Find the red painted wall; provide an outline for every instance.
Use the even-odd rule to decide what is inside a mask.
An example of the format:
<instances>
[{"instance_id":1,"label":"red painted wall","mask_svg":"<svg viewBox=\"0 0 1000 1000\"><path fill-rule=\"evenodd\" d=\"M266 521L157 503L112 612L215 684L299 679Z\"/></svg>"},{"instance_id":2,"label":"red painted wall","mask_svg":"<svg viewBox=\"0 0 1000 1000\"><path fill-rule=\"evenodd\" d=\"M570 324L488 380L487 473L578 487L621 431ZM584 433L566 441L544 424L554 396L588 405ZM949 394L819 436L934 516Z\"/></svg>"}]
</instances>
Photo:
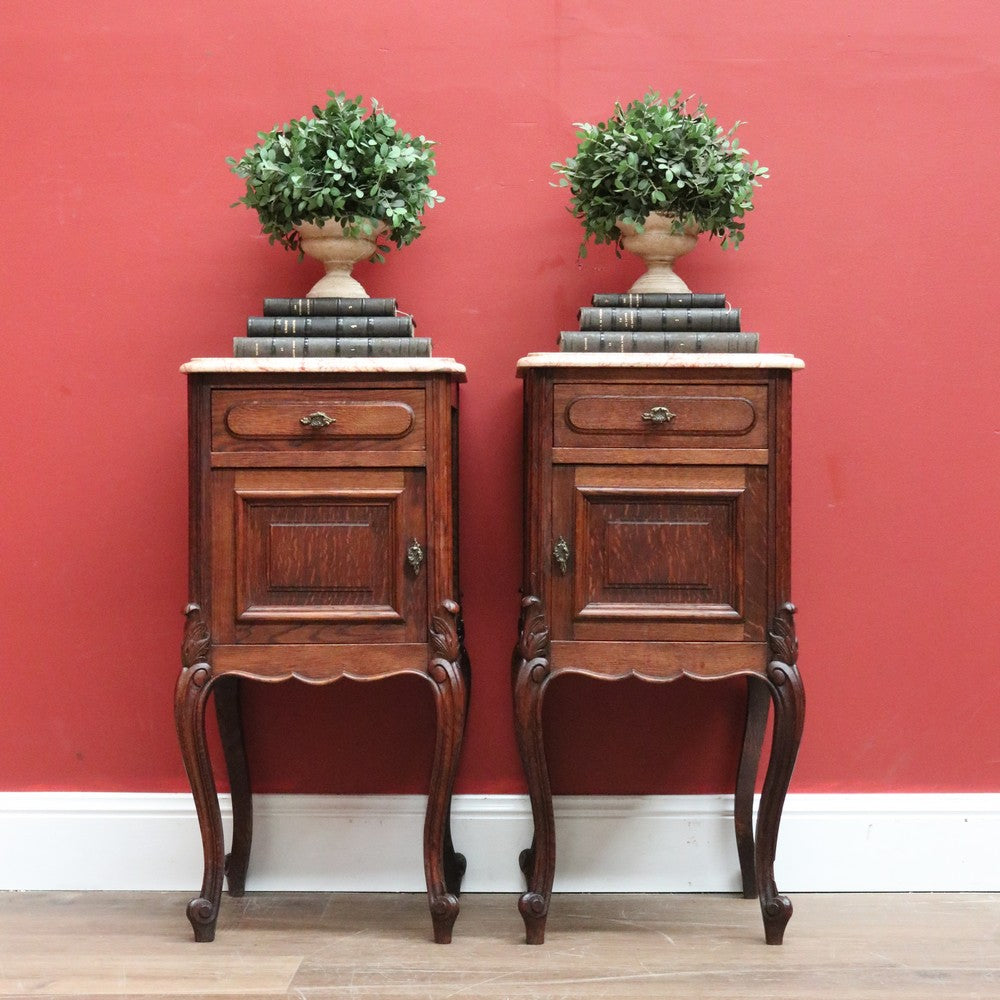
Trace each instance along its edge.
<instances>
[{"instance_id":1,"label":"red painted wall","mask_svg":"<svg viewBox=\"0 0 1000 1000\"><path fill-rule=\"evenodd\" d=\"M573 121L596 119L650 87L700 93L723 123L744 118L743 141L771 170L739 253L701 244L681 269L694 289L726 291L766 350L793 352L807 360L795 390L794 579L809 719L793 788L800 791L996 790L1000 784L998 594L1000 583L996 146L1000 17L992 0L902 0L894 5L706 0L688 10L653 0L483 4L176 2L154 16L141 4L102 0L80 5L43 0L0 6L3 254L2 428L0 789L181 790L186 787L170 719L186 582L185 393L178 365L191 356L222 355L265 295L302 295L317 274L257 235L254 215L228 206L242 192L223 162L276 122L303 113L330 88L377 96L405 127L438 140L440 205L419 242L360 274L372 295L395 295L436 347L469 367L462 401L463 575L467 631L476 680L459 792L514 792L523 788L511 732L508 668L516 621L520 533L520 387L513 370L520 354L550 348L594 290L627 289L638 267L605 251L576 262L579 232L547 165L573 151ZM606 684L567 678L549 700L553 782L558 792L702 792L729 788L740 708L738 686ZM431 700L417 681L312 688L288 686L253 693L248 711L258 789L325 792L420 791L431 750Z\"/></svg>"}]
</instances>

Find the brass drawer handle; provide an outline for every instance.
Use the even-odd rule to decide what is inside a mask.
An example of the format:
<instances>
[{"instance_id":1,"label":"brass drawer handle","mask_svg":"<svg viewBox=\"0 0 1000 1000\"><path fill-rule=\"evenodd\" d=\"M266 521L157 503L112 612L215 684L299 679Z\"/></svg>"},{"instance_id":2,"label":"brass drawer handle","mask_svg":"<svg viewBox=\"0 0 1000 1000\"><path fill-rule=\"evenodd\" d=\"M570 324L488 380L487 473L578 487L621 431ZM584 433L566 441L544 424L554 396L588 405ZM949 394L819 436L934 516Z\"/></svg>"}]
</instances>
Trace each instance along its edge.
<instances>
[{"instance_id":1,"label":"brass drawer handle","mask_svg":"<svg viewBox=\"0 0 1000 1000\"><path fill-rule=\"evenodd\" d=\"M335 418L329 416L321 411L317 411L299 419L301 424L312 428L324 428L335 422Z\"/></svg>"},{"instance_id":2,"label":"brass drawer handle","mask_svg":"<svg viewBox=\"0 0 1000 1000\"><path fill-rule=\"evenodd\" d=\"M418 575L425 556L424 550L418 541L414 538L408 548L406 557L407 561L413 572L414 576Z\"/></svg>"},{"instance_id":3,"label":"brass drawer handle","mask_svg":"<svg viewBox=\"0 0 1000 1000\"><path fill-rule=\"evenodd\" d=\"M643 421L651 422L655 424L661 424L672 420L677 416L664 406L657 406L642 414Z\"/></svg>"},{"instance_id":4,"label":"brass drawer handle","mask_svg":"<svg viewBox=\"0 0 1000 1000\"><path fill-rule=\"evenodd\" d=\"M556 542L553 549L553 556L559 566L562 576L567 574L570 555L570 549L568 544L564 537L560 536Z\"/></svg>"}]
</instances>

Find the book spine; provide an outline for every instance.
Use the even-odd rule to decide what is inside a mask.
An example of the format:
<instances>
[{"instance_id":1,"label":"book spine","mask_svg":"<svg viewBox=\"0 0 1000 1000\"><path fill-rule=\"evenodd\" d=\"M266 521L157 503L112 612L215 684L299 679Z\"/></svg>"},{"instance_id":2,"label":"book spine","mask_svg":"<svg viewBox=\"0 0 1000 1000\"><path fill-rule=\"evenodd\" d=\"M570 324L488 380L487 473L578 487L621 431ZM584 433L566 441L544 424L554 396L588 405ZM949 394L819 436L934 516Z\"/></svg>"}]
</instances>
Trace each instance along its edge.
<instances>
[{"instance_id":1,"label":"book spine","mask_svg":"<svg viewBox=\"0 0 1000 1000\"><path fill-rule=\"evenodd\" d=\"M629 331L649 332L700 331L727 331L738 332L740 327L740 309L677 309L584 307L579 310L580 329L584 331L610 332Z\"/></svg>"},{"instance_id":2,"label":"book spine","mask_svg":"<svg viewBox=\"0 0 1000 1000\"><path fill-rule=\"evenodd\" d=\"M431 339L414 337L236 337L233 341L233 357L290 357L305 358L328 357L431 357Z\"/></svg>"},{"instance_id":3,"label":"book spine","mask_svg":"<svg viewBox=\"0 0 1000 1000\"><path fill-rule=\"evenodd\" d=\"M247 336L294 337L404 337L413 336L415 326L410 316L395 316L377 317L325 316L321 317L250 317L247 321Z\"/></svg>"},{"instance_id":4,"label":"book spine","mask_svg":"<svg viewBox=\"0 0 1000 1000\"><path fill-rule=\"evenodd\" d=\"M322 316L394 316L397 310L396 300L391 298L316 297L318 298L265 298L263 304L263 316L284 316L299 317Z\"/></svg>"},{"instance_id":5,"label":"book spine","mask_svg":"<svg viewBox=\"0 0 1000 1000\"><path fill-rule=\"evenodd\" d=\"M710 308L725 308L726 302L724 293L684 293L624 293L620 294L600 293L592 295L592 306L597 307L662 308L693 308L697 309Z\"/></svg>"},{"instance_id":6,"label":"book spine","mask_svg":"<svg viewBox=\"0 0 1000 1000\"><path fill-rule=\"evenodd\" d=\"M560 334L559 346L564 352L640 353L674 352L683 353L757 353L759 344L759 335L755 333L700 331L680 333L664 332L597 332L567 331Z\"/></svg>"}]
</instances>

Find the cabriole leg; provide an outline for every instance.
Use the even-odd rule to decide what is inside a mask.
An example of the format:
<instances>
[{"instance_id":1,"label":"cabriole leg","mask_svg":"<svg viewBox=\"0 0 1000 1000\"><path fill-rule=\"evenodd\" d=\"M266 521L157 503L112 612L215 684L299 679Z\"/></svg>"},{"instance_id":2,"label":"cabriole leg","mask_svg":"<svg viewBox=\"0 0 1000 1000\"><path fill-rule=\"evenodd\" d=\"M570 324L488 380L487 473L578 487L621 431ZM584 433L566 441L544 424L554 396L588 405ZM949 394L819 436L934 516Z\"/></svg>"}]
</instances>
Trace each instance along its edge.
<instances>
[{"instance_id":1,"label":"cabriole leg","mask_svg":"<svg viewBox=\"0 0 1000 1000\"><path fill-rule=\"evenodd\" d=\"M771 753L762 793L757 826L756 859L757 888L763 917L767 944L778 945L782 943L784 930L792 914L792 904L788 898L778 893L773 870L780 817L802 735L805 705L804 690L796 664L797 650L793 616L795 607L787 603L776 614L769 633L772 658L767 668L767 678L774 707L774 721Z\"/></svg>"},{"instance_id":2,"label":"cabriole leg","mask_svg":"<svg viewBox=\"0 0 1000 1000\"><path fill-rule=\"evenodd\" d=\"M464 731L467 689L462 663L463 655L458 633L458 604L447 599L432 617L430 627L431 656L427 670L434 687L437 724L436 744L424 830L425 874L435 942L445 944L451 941L453 927L459 911L458 893L465 868L465 858L453 849L450 828L451 801Z\"/></svg>"},{"instance_id":3,"label":"cabriole leg","mask_svg":"<svg viewBox=\"0 0 1000 1000\"><path fill-rule=\"evenodd\" d=\"M182 649L182 669L175 692L175 721L184 764L191 786L200 825L204 855L204 873L201 895L188 904L187 915L194 931L195 940L209 942L214 939L222 888L224 864L223 832L216 786L205 735L205 719L206 705L213 683L208 657L211 648L208 631L197 605L189 605Z\"/></svg>"},{"instance_id":4,"label":"cabriole leg","mask_svg":"<svg viewBox=\"0 0 1000 1000\"><path fill-rule=\"evenodd\" d=\"M522 852L518 862L527 879L527 890L519 899L519 910L524 920L527 944L543 944L555 868L555 834L551 789L544 751L542 712L544 688L549 675L550 653L549 628L540 599L526 596L522 602L519 636L512 660L514 706L517 741L526 778L532 807L534 833L531 847Z\"/></svg>"}]
</instances>

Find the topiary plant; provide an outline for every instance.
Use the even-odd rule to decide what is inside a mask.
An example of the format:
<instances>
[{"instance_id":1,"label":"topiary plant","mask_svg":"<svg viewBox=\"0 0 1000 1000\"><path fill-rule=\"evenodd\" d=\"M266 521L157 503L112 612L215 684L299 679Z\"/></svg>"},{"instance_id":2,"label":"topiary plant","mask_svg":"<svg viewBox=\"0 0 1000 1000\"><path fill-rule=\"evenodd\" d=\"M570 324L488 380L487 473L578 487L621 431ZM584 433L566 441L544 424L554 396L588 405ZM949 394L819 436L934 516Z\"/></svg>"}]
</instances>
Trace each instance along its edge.
<instances>
[{"instance_id":1,"label":"topiary plant","mask_svg":"<svg viewBox=\"0 0 1000 1000\"><path fill-rule=\"evenodd\" d=\"M623 235L617 224L619 219L643 232L643 222L652 212L672 217L674 233L697 230L722 238L722 247L738 246L743 237L743 216L752 209L753 190L768 173L757 161L748 163L735 135L739 122L726 132L708 114L700 101L695 112L688 112L689 99L676 92L664 103L655 91L623 107L617 102L610 120L597 124L577 123L579 143L576 156L551 164L562 175L557 186L571 188L570 212L582 221L585 234L579 253L584 258L588 240L614 244L620 256Z\"/></svg>"},{"instance_id":2,"label":"topiary plant","mask_svg":"<svg viewBox=\"0 0 1000 1000\"><path fill-rule=\"evenodd\" d=\"M362 109L362 97L350 99L330 91L326 107L312 107L312 117L303 117L258 135L260 141L239 158L226 158L233 172L246 181L246 194L236 202L256 210L268 240L300 252L300 236L294 227L303 223L340 222L348 236L362 235L379 240L374 259L382 260L390 242L399 248L415 240L424 228L420 217L423 211L445 200L428 184L436 169L432 141L400 131L374 98L367 117ZM389 227L381 231L371 220Z\"/></svg>"}]
</instances>

